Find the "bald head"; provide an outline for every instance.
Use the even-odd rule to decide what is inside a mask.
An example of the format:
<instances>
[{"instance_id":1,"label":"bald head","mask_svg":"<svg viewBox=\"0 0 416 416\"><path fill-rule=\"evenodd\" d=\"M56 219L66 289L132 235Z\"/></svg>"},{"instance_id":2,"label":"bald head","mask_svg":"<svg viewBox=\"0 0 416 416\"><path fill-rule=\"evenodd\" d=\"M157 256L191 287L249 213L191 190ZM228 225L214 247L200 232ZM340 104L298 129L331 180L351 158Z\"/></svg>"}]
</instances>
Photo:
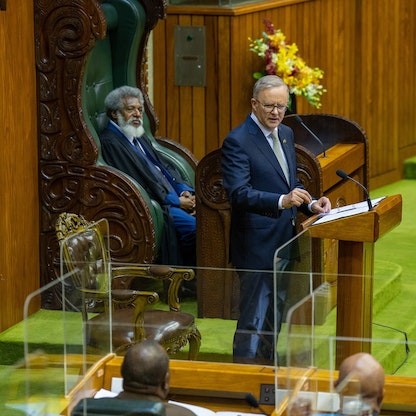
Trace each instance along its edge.
<instances>
[{"instance_id":1,"label":"bald head","mask_svg":"<svg viewBox=\"0 0 416 416\"><path fill-rule=\"evenodd\" d=\"M158 342L151 340L145 340L140 343L134 345L128 349L124 358L121 368L121 374L123 378L123 389L132 392L150 394L155 394L165 400L169 389L169 358L165 350Z\"/></svg>"},{"instance_id":2,"label":"bald head","mask_svg":"<svg viewBox=\"0 0 416 416\"><path fill-rule=\"evenodd\" d=\"M359 382L360 389L359 393L360 393L363 401L371 405L374 410L379 412L384 396L384 370L378 361L371 355L367 353L357 353L346 358L341 364L339 370L339 377L334 386L338 386L348 377Z\"/></svg>"}]
</instances>

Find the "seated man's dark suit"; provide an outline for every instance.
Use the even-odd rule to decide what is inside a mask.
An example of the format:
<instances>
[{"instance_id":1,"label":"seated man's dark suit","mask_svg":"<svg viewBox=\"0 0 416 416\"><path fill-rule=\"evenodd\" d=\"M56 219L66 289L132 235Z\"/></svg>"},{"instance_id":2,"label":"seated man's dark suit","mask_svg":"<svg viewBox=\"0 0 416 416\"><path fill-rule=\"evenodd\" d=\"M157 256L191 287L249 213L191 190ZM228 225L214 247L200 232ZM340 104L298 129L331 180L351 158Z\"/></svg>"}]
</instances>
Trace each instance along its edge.
<instances>
[{"instance_id":1,"label":"seated man's dark suit","mask_svg":"<svg viewBox=\"0 0 416 416\"><path fill-rule=\"evenodd\" d=\"M195 192L193 188L182 180L180 174L174 166L153 148L150 140L145 134L138 138L140 145L136 146L132 144L115 123L110 121L107 127L100 135L102 155L106 163L124 172L137 181L146 191L150 197L159 203L164 211L165 220L164 233L161 250L161 256L157 261L164 264L183 264L191 266L195 264L195 240L196 224L195 217L181 209L179 197L183 191Z\"/></svg>"},{"instance_id":2,"label":"seated man's dark suit","mask_svg":"<svg viewBox=\"0 0 416 416\"><path fill-rule=\"evenodd\" d=\"M178 405L173 403L166 402L162 402L157 396L153 395L139 394L126 391L122 391L115 399L130 400L145 400L147 401L152 400L164 403L166 411L166 416L195 416L195 413L183 406Z\"/></svg>"}]
</instances>

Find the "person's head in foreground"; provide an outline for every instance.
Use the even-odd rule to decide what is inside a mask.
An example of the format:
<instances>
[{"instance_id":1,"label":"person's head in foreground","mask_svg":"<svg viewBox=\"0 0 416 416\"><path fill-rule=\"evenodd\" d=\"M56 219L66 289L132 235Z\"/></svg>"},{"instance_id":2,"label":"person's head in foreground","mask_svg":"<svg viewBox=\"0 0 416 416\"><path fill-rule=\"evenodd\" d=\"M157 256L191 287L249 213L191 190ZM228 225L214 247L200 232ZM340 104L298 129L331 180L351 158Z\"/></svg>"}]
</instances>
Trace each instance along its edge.
<instances>
[{"instance_id":1,"label":"person's head in foreground","mask_svg":"<svg viewBox=\"0 0 416 416\"><path fill-rule=\"evenodd\" d=\"M384 397L384 380L385 378L384 371L381 365L371 354L365 353L358 353L350 356L343 360L339 369L339 377L335 382L335 386L340 392L342 402L343 391L342 387L343 381L348 386L348 380L359 385L359 391L352 392L356 394L360 394L362 402L371 406L373 414L379 414ZM351 392L345 394L350 396Z\"/></svg>"},{"instance_id":2,"label":"person's head in foreground","mask_svg":"<svg viewBox=\"0 0 416 416\"><path fill-rule=\"evenodd\" d=\"M170 378L169 367L169 358L164 348L158 342L151 340L146 340L134 345L127 350L121 368L121 373L123 380L123 390L132 393L144 394L157 396L163 400L167 398L169 391Z\"/></svg>"}]
</instances>

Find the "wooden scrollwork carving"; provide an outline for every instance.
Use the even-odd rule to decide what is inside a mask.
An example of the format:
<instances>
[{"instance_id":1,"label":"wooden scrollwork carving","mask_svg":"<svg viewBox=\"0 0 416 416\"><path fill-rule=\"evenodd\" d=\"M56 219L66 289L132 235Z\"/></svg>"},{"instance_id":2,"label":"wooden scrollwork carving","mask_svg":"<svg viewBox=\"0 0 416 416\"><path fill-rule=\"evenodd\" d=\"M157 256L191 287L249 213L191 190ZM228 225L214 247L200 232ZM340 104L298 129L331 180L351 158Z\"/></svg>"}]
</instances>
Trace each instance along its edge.
<instances>
[{"instance_id":1,"label":"wooden scrollwork carving","mask_svg":"<svg viewBox=\"0 0 416 416\"><path fill-rule=\"evenodd\" d=\"M156 238L149 208L135 184L114 169L98 164L98 149L83 117L81 101L82 81L87 55L98 40L106 37L106 22L99 0L34 0L35 20L35 42L38 95L40 194L41 266L41 287L57 278L59 271L59 249L54 230L56 219L61 212L76 212L91 221L107 218L110 226L110 245L114 261L148 263L155 259ZM155 26L158 19L165 17L165 1L142 0L142 4L147 12L146 30L150 31ZM60 293L57 289L44 295L43 306L51 308L61 307ZM145 45L148 37L147 31L143 37L138 56L137 68L141 67ZM141 77L138 70L137 83Z\"/></svg>"}]
</instances>

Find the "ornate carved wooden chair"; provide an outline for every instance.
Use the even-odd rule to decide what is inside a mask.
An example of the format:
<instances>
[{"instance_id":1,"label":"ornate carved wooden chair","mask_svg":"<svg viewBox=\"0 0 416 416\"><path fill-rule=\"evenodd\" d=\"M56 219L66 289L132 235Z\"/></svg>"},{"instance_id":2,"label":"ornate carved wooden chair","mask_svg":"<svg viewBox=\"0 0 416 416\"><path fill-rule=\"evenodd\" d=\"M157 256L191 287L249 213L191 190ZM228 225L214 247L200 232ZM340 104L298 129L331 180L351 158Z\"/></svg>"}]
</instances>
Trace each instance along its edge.
<instances>
[{"instance_id":1,"label":"ornate carved wooden chair","mask_svg":"<svg viewBox=\"0 0 416 416\"><path fill-rule=\"evenodd\" d=\"M81 311L84 320L87 324L87 344L90 350L108 350L109 342L109 322L112 322L112 346L115 353L122 354L131 345L146 338L155 339L172 355L176 353L189 343L189 359L195 359L199 351L201 336L196 326L194 316L180 311L178 290L183 280L190 280L194 278L193 269L181 269L164 266L141 266L133 264L115 266L111 264L108 246L108 223L104 218L97 222L88 223L83 217L69 213L61 213L56 224L56 231L61 249L61 274L71 272L76 296L68 297L72 307ZM150 308L146 306L156 304L160 298L157 292L130 289L134 280L135 286L140 288L140 283L144 278L169 283L167 297L168 310ZM100 312L90 319L88 312ZM111 306L108 300L111 287Z\"/></svg>"},{"instance_id":2,"label":"ornate carved wooden chair","mask_svg":"<svg viewBox=\"0 0 416 416\"><path fill-rule=\"evenodd\" d=\"M87 56L82 88L82 110L90 132L94 139L97 146L100 147L99 134L107 125L108 119L105 109L104 100L107 94L117 87L124 85L138 85L138 75L143 79L146 75L144 68L137 68L136 64L138 57L145 54L144 50L149 32L147 28L148 8L146 0L142 2L135 0L103 0L101 6L107 26L105 39L99 39ZM193 185L195 178L195 170L197 161L190 151L174 141L158 136L154 136L157 117L147 94L147 87L142 83L141 88L145 101L145 110L143 114L144 125L147 136L152 140L154 147L174 164L187 182ZM150 199L145 190L138 184L130 178L141 194L150 213L149 223L153 224L155 243L154 258L157 258L164 223L162 210L157 202ZM99 165L107 166L99 152ZM115 222L114 214L107 213L107 218ZM148 214L147 210L142 210L144 214Z\"/></svg>"},{"instance_id":3,"label":"ornate carved wooden chair","mask_svg":"<svg viewBox=\"0 0 416 416\"><path fill-rule=\"evenodd\" d=\"M193 182L196 158L176 142L156 136L158 120L147 94L146 48L149 35L159 19L165 18L165 0L80 0L75 7L73 0L62 0L58 3L34 0L37 73L39 88L39 170L40 181L42 285L56 279L59 251L54 228L57 217L62 212L76 212L95 222L104 217L108 220L111 234L111 253L113 261L135 263L152 263L157 261L163 225L163 215L157 203L151 200L141 187L125 174L105 164L100 153L99 132L107 123L103 104L106 94L119 85L136 85L143 91L145 100L145 113L144 117L146 133L154 140L154 144L177 164L184 177ZM45 307L53 308L60 307L60 294L53 294L45 300Z\"/></svg>"}]
</instances>

